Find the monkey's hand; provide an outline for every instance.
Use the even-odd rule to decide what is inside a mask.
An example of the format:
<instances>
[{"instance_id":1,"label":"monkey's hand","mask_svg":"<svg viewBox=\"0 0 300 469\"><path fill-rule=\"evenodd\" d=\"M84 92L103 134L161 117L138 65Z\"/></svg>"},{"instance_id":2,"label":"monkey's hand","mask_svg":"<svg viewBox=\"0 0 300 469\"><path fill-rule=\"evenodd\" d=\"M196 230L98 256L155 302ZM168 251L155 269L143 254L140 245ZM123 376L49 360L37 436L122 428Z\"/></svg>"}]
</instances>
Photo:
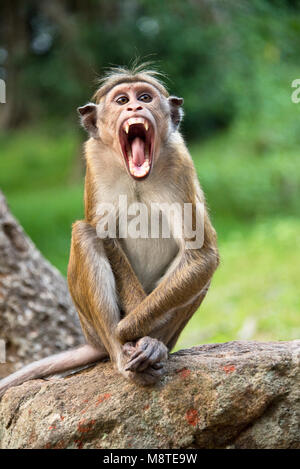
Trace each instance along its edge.
<instances>
[{"instance_id":1,"label":"monkey's hand","mask_svg":"<svg viewBox=\"0 0 300 469\"><path fill-rule=\"evenodd\" d=\"M124 345L123 348L125 354L129 355L129 360L125 366L125 371L142 372L146 370L146 369L150 367L156 370L163 368L164 363L168 357L168 350L166 346L160 341L154 338L146 336L137 341L135 345L129 342Z\"/></svg>"},{"instance_id":2,"label":"monkey's hand","mask_svg":"<svg viewBox=\"0 0 300 469\"><path fill-rule=\"evenodd\" d=\"M168 357L168 348L160 341L151 337L145 336L138 340L136 343L132 342L126 342L123 346L124 357L127 357L127 363L124 364L124 370L123 375L135 382L137 384L144 386L148 386L156 383L164 375L165 371L164 364Z\"/></svg>"},{"instance_id":3,"label":"monkey's hand","mask_svg":"<svg viewBox=\"0 0 300 469\"><path fill-rule=\"evenodd\" d=\"M123 357L117 368L126 378L131 380L137 384L144 386L155 384L163 376L165 372L164 364L168 356L168 348L160 341L150 337L146 336L135 342L128 342L123 345L122 352Z\"/></svg>"}]
</instances>

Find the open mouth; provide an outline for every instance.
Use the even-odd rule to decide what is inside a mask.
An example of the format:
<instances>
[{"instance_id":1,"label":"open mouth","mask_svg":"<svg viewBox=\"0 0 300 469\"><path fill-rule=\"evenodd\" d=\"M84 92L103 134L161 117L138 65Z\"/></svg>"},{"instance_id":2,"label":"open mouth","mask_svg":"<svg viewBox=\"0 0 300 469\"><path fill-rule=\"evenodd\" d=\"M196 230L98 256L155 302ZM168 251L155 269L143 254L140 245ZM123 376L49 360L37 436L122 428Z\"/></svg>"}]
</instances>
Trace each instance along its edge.
<instances>
[{"instance_id":1,"label":"open mouth","mask_svg":"<svg viewBox=\"0 0 300 469\"><path fill-rule=\"evenodd\" d=\"M142 117L134 117L126 120L122 125L120 129L120 143L125 161L129 172L131 176L137 179L142 179L149 175L152 166L152 162L154 142L154 130L150 122L146 119Z\"/></svg>"}]
</instances>

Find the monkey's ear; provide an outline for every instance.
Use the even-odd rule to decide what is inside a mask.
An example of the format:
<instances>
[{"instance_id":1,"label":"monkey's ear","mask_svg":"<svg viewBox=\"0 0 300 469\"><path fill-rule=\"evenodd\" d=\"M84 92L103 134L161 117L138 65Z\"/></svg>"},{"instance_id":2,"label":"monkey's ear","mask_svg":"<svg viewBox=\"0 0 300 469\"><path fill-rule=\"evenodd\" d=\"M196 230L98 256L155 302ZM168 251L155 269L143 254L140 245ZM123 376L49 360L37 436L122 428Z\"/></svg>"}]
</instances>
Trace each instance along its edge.
<instances>
[{"instance_id":1,"label":"monkey's ear","mask_svg":"<svg viewBox=\"0 0 300 469\"><path fill-rule=\"evenodd\" d=\"M97 125L97 107L98 106L93 103L89 103L76 109L80 115L80 118L81 124L86 131L88 132L91 137L95 138L99 138L99 135Z\"/></svg>"},{"instance_id":2,"label":"monkey's ear","mask_svg":"<svg viewBox=\"0 0 300 469\"><path fill-rule=\"evenodd\" d=\"M175 131L179 126L184 114L182 107L184 101L183 98L175 97L177 96L170 96L168 99L170 107L171 117L171 118L174 128Z\"/></svg>"}]
</instances>

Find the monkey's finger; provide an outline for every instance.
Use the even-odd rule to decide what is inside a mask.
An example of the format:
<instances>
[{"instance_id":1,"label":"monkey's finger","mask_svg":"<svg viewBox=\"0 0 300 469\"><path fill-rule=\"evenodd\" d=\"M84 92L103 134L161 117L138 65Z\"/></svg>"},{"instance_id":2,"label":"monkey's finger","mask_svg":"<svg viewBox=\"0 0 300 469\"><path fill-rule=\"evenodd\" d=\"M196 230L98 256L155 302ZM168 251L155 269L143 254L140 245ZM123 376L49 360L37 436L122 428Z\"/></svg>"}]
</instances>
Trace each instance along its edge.
<instances>
[{"instance_id":1,"label":"monkey's finger","mask_svg":"<svg viewBox=\"0 0 300 469\"><path fill-rule=\"evenodd\" d=\"M146 369L162 359L161 352L160 348L156 346L146 348L146 351L142 352L136 357L132 356L130 362L131 366L131 370L134 370L140 372L144 371Z\"/></svg>"},{"instance_id":2,"label":"monkey's finger","mask_svg":"<svg viewBox=\"0 0 300 469\"><path fill-rule=\"evenodd\" d=\"M138 350L131 356L129 361L126 366L130 365L130 370L142 371L157 360L158 356L156 358L155 352L155 348L150 347L143 351L142 350ZM153 355L155 359L150 359Z\"/></svg>"},{"instance_id":3,"label":"monkey's finger","mask_svg":"<svg viewBox=\"0 0 300 469\"><path fill-rule=\"evenodd\" d=\"M132 356L131 358L128 362L124 369L127 371L136 371L141 363L145 361L147 358L147 356L143 353L145 352L141 352L138 356L134 358Z\"/></svg>"},{"instance_id":4,"label":"monkey's finger","mask_svg":"<svg viewBox=\"0 0 300 469\"><path fill-rule=\"evenodd\" d=\"M158 362L160 362L162 357L160 348L155 347L147 356L146 356L144 361L139 364L138 365L136 368L137 371L143 371L147 368L151 366L152 366Z\"/></svg>"},{"instance_id":5,"label":"monkey's finger","mask_svg":"<svg viewBox=\"0 0 300 469\"><path fill-rule=\"evenodd\" d=\"M128 371L137 371L140 365L144 360L144 358L142 357L138 357L133 361L129 361L125 367L125 370Z\"/></svg>"},{"instance_id":6,"label":"monkey's finger","mask_svg":"<svg viewBox=\"0 0 300 469\"><path fill-rule=\"evenodd\" d=\"M132 356L131 359L133 359L137 357L142 354L144 354L146 358L147 357L151 356L155 351L157 349L157 345L156 342L148 341L141 341L144 339L141 339L138 343L137 341L135 352Z\"/></svg>"},{"instance_id":7,"label":"monkey's finger","mask_svg":"<svg viewBox=\"0 0 300 469\"><path fill-rule=\"evenodd\" d=\"M146 357L150 355L148 354L152 352L151 351L144 348L141 348L138 344L136 348L135 347L135 351L131 356L131 360L135 360L133 359L137 358L142 355Z\"/></svg>"}]
</instances>

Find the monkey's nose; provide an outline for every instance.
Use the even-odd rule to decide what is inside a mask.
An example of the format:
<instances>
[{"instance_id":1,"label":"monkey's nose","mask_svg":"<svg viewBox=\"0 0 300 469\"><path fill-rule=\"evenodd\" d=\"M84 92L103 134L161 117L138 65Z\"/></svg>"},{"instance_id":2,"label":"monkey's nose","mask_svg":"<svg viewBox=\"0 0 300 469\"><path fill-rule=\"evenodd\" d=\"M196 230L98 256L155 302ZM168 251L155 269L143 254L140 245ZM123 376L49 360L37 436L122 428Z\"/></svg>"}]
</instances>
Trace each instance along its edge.
<instances>
[{"instance_id":1,"label":"monkey's nose","mask_svg":"<svg viewBox=\"0 0 300 469\"><path fill-rule=\"evenodd\" d=\"M139 105L138 107L133 107L135 106L131 107L129 107L128 106L127 111L133 111L137 112L135 111L140 111L144 108L143 107Z\"/></svg>"}]
</instances>

